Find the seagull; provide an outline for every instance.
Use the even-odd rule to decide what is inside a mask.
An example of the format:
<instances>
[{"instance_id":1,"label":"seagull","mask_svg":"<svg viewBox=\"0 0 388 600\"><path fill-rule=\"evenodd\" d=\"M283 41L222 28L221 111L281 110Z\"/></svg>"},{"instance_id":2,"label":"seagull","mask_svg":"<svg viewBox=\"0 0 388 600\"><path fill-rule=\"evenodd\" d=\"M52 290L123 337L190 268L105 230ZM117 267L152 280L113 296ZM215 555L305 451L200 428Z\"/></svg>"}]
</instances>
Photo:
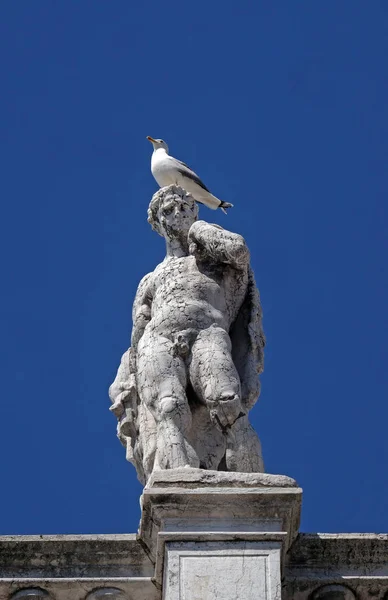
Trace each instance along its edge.
<instances>
[{"instance_id":1,"label":"seagull","mask_svg":"<svg viewBox=\"0 0 388 600\"><path fill-rule=\"evenodd\" d=\"M226 215L226 209L234 206L227 202L221 201L212 194L194 171L184 163L168 154L169 150L167 144L161 139L157 139L147 136L147 139L153 144L153 152L151 162L151 172L160 187L176 184L182 187L193 196L196 201L203 204L214 210L220 208Z\"/></svg>"}]
</instances>

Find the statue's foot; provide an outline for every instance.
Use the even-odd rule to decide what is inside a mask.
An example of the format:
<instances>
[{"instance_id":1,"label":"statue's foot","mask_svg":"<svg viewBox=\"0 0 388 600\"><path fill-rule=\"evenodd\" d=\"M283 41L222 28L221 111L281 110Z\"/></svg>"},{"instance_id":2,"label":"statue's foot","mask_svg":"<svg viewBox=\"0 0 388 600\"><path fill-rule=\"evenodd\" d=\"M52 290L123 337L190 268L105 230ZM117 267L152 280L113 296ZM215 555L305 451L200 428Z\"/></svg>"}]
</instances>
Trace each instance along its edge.
<instances>
[{"instance_id":1,"label":"statue's foot","mask_svg":"<svg viewBox=\"0 0 388 600\"><path fill-rule=\"evenodd\" d=\"M188 468L193 467L198 468L200 461L195 451L189 443L184 439L182 435L177 436L175 431L173 435L166 435L160 440L160 444L158 444L158 463L162 469Z\"/></svg>"}]
</instances>

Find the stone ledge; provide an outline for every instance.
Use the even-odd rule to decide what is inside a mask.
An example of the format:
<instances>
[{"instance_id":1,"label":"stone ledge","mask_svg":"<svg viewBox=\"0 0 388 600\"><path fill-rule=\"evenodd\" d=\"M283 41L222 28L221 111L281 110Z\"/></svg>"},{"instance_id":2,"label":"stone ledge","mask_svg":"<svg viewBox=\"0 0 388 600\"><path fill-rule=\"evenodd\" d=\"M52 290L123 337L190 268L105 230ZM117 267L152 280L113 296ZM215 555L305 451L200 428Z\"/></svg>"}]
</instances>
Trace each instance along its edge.
<instances>
[{"instance_id":1,"label":"stone ledge","mask_svg":"<svg viewBox=\"0 0 388 600\"><path fill-rule=\"evenodd\" d=\"M288 569L323 569L328 570L337 569L357 569L358 571L366 569L370 573L372 567L378 568L382 567L388 577L388 534L336 534L318 533L314 534L300 533L289 551L288 564Z\"/></svg>"},{"instance_id":2,"label":"stone ledge","mask_svg":"<svg viewBox=\"0 0 388 600\"><path fill-rule=\"evenodd\" d=\"M175 579L182 575L178 555L190 546L193 552L191 559L199 565L208 553L207 548L215 548L219 555L231 556L235 550L241 559L249 547L260 555L261 551L267 550L276 554L271 580L272 584L277 580L276 590L280 586L281 576L280 571L287 551L298 532L302 492L293 479L283 476L252 473L237 473L210 471L189 468L154 472L141 498L142 513L139 537L155 567L155 584L161 589L165 585L176 593ZM232 563L238 566L235 577L240 578L244 562L240 564L237 559ZM172 552L175 556L173 573L168 572L172 564L168 557ZM211 585L220 586L218 576L214 576ZM219 564L214 557L209 557L215 564Z\"/></svg>"},{"instance_id":3,"label":"stone ledge","mask_svg":"<svg viewBox=\"0 0 388 600\"><path fill-rule=\"evenodd\" d=\"M0 536L0 600L9 600L11 594L20 589L40 587L50 593L53 600L84 600L92 590L108 587L121 589L128 597L138 600L160 600L160 594L151 579L154 572L152 565L135 535L60 535L56 536ZM352 591L358 600L383 600L388 592L388 534L304 534L298 536L288 552L284 575L283 600L308 600L322 597L323 586L341 586ZM211 534L221 540L239 540L242 536L247 540L275 538L274 533L241 531L218 532L202 530L194 534L188 533L160 532L161 541L182 539L203 541L209 540ZM119 576L123 572L148 572L148 576ZM88 576L91 572L98 575ZM73 573L72 577L64 574ZM49 576L54 572L57 576Z\"/></svg>"},{"instance_id":4,"label":"stone ledge","mask_svg":"<svg viewBox=\"0 0 388 600\"><path fill-rule=\"evenodd\" d=\"M351 598L361 600L368 600L372 597L376 600L386 600L388 596L388 534L318 534L299 534L288 553L283 591L284 597L294 600L304 600L330 598L334 585L336 589L336 598L345 600Z\"/></svg>"},{"instance_id":5,"label":"stone ledge","mask_svg":"<svg viewBox=\"0 0 388 600\"><path fill-rule=\"evenodd\" d=\"M222 525L222 529L226 531L224 524L229 523L228 529L236 530L236 523L242 532L242 523L252 522L256 528L259 520L263 524L275 523L278 530L287 532L287 540L284 546L286 552L297 535L299 525L302 490L297 487L232 487L188 486L188 488L174 484L174 487L161 487L145 488L141 499L142 515L139 535L142 541L148 549L152 562L156 562L158 542L158 533L168 527L168 523L182 521L186 522L185 530L190 531L190 522L196 531L198 522L202 519L205 524L213 525L207 531L214 530L216 520ZM264 527L259 527L259 531L265 531ZM271 526L270 531L275 531Z\"/></svg>"},{"instance_id":6,"label":"stone ledge","mask_svg":"<svg viewBox=\"0 0 388 600\"><path fill-rule=\"evenodd\" d=\"M102 567L107 577L128 577L151 576L153 570L150 562L135 535L55 535L51 536L0 536L0 577L7 578L29 577L34 578L98 577Z\"/></svg>"},{"instance_id":7,"label":"stone ledge","mask_svg":"<svg viewBox=\"0 0 388 600\"><path fill-rule=\"evenodd\" d=\"M298 484L295 480L288 476L263 473L243 473L216 471L192 468L182 469L158 470L154 471L150 477L145 489L154 488L164 488L175 487L189 489L206 487L221 488L259 488L263 487L272 488L297 488Z\"/></svg>"}]
</instances>

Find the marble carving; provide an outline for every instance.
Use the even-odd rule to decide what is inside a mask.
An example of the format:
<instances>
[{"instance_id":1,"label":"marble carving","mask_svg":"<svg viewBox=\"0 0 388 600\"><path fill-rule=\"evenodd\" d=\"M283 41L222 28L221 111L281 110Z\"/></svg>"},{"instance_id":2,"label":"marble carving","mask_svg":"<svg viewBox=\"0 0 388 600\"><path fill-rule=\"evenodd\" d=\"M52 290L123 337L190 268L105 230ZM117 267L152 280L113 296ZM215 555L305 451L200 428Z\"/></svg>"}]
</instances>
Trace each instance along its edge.
<instances>
[{"instance_id":1,"label":"marble carving","mask_svg":"<svg viewBox=\"0 0 388 600\"><path fill-rule=\"evenodd\" d=\"M264 340L260 301L249 259L249 251L242 236L198 219L198 206L191 195L177 185L161 188L153 197L148 210L148 223L166 240L166 257L153 272L146 275L139 284L133 307L133 327L130 347L123 355L116 378L110 388L111 409L118 419L118 437L127 450L127 459L135 465L141 483L146 484L153 471L186 467L223 471L264 472L260 442L248 419L248 413L257 400L260 390L258 375L262 372Z\"/></svg>"}]
</instances>

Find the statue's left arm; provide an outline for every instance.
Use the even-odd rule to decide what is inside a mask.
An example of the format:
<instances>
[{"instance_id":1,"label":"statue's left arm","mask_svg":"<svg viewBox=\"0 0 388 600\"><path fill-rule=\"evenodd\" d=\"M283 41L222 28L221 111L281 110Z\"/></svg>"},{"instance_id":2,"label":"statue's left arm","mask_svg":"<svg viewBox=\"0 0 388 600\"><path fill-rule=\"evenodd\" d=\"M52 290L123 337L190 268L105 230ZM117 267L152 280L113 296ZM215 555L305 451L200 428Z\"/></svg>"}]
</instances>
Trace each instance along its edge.
<instances>
[{"instance_id":1,"label":"statue's left arm","mask_svg":"<svg viewBox=\"0 0 388 600\"><path fill-rule=\"evenodd\" d=\"M255 282L253 272L249 264L249 251L244 239L241 235L230 232L215 225L211 225L203 221L197 221L191 226L188 238L191 247L190 251L200 260L228 264L236 269L245 271L247 275L247 287L245 296L236 318L229 331L232 344L232 357L240 377L242 397L242 404L245 410L250 410L259 396L260 388L259 374L263 371L265 338L262 327L262 312L259 294Z\"/></svg>"},{"instance_id":2,"label":"statue's left arm","mask_svg":"<svg viewBox=\"0 0 388 600\"><path fill-rule=\"evenodd\" d=\"M217 263L223 263L228 264L236 268L245 268L249 263L249 252L245 240L241 235L227 231L217 225L213 225L203 221L196 221L191 227L189 231L188 237L190 252L200 259L210 259Z\"/></svg>"},{"instance_id":3,"label":"statue's left arm","mask_svg":"<svg viewBox=\"0 0 388 600\"><path fill-rule=\"evenodd\" d=\"M109 393L112 404L111 410L119 420L119 435L130 436L134 436L133 424L136 419L137 405L136 372L136 357L137 345L144 332L145 328L151 317L151 301L150 282L152 277L152 273L143 277L138 287L132 311L133 326L131 340L131 347L123 354L120 365L118 369L116 377L109 389ZM124 442L123 438L119 438Z\"/></svg>"}]
</instances>

